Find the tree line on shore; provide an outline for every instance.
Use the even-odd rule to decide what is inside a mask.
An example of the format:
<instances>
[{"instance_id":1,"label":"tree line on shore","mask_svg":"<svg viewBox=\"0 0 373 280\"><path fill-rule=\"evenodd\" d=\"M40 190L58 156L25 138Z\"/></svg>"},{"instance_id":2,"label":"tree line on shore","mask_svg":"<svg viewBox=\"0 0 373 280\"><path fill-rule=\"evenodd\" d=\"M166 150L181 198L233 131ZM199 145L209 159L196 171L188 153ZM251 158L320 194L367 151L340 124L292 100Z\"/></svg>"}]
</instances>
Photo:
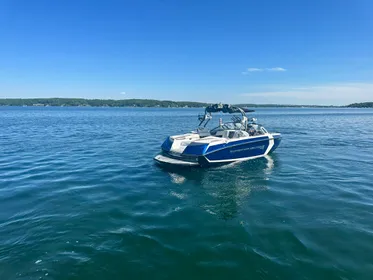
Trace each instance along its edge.
<instances>
[{"instance_id":1,"label":"tree line on shore","mask_svg":"<svg viewBox=\"0 0 373 280\"><path fill-rule=\"evenodd\" d=\"M72 98L31 98L29 99L0 99L0 106L76 106L99 107L166 107L204 107L208 105L207 103L180 101L155 100L147 99L124 99L120 100L106 99L94 99Z\"/></svg>"},{"instance_id":2,"label":"tree line on shore","mask_svg":"<svg viewBox=\"0 0 373 280\"><path fill-rule=\"evenodd\" d=\"M347 107L356 108L373 108L373 102L363 102L361 103L354 103L347 106Z\"/></svg>"}]
</instances>

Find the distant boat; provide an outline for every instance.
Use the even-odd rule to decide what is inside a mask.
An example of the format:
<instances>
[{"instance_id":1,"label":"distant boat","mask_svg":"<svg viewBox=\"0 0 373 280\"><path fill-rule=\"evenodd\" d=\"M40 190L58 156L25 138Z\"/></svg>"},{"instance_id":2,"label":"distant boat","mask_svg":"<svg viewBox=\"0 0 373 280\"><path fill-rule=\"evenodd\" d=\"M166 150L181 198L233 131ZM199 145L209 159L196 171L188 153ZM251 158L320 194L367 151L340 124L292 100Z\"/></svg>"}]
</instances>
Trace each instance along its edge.
<instances>
[{"instance_id":1,"label":"distant boat","mask_svg":"<svg viewBox=\"0 0 373 280\"><path fill-rule=\"evenodd\" d=\"M189 133L167 137L161 147L162 151L154 159L157 163L162 164L178 166L207 166L248 160L264 156L274 151L279 145L281 141L281 133L270 133L261 125L257 123L255 118L248 119L246 113L255 111L226 104L217 104L206 107L205 114L198 117L200 122L198 130ZM212 118L211 113L220 112L233 114L240 113L241 117L234 115L231 122L223 123L220 118L219 126L211 130L207 130L206 126Z\"/></svg>"}]
</instances>

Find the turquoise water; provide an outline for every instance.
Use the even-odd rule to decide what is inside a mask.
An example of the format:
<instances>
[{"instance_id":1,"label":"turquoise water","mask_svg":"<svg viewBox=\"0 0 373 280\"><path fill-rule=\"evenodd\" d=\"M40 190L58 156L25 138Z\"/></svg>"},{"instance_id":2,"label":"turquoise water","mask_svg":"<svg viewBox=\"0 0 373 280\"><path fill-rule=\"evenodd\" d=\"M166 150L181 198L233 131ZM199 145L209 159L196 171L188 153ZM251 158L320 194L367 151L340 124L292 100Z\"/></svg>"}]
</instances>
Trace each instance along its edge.
<instances>
[{"instance_id":1,"label":"turquoise water","mask_svg":"<svg viewBox=\"0 0 373 280\"><path fill-rule=\"evenodd\" d=\"M155 165L152 159L167 135L191 131L197 124L198 109L58 108L28 108L0 107L0 279L265 279L373 279L373 110L363 109L257 109L255 115L268 130L282 132L283 140L279 148L268 157L233 165L210 169L184 170L164 170Z\"/></svg>"}]
</instances>

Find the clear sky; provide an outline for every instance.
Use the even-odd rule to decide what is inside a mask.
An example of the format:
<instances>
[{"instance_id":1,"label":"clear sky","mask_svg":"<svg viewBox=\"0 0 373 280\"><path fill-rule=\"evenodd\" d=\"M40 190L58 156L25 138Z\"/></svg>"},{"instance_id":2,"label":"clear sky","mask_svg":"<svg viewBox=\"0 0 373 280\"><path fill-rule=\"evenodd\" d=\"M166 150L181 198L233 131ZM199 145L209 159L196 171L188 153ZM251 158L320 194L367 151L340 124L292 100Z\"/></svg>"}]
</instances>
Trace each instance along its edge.
<instances>
[{"instance_id":1,"label":"clear sky","mask_svg":"<svg viewBox=\"0 0 373 280\"><path fill-rule=\"evenodd\" d=\"M237 103L322 104L347 104L352 102L373 101L373 0L315 0L311 1L287 0L236 1L180 0L87 1L79 0L51 1L47 0L0 0L0 97L72 97L95 98L143 98Z\"/></svg>"}]
</instances>

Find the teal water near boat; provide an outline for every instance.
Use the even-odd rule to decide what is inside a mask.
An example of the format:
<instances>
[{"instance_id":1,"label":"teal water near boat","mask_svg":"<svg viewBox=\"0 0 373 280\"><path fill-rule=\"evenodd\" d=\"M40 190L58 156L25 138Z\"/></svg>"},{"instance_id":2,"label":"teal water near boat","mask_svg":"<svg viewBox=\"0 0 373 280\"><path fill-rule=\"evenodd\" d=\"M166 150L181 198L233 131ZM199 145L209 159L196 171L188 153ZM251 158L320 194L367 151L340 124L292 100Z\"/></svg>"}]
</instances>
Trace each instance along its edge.
<instances>
[{"instance_id":1,"label":"teal water near boat","mask_svg":"<svg viewBox=\"0 0 373 280\"><path fill-rule=\"evenodd\" d=\"M255 117L271 131L280 131L283 139L280 147L267 157L215 168L191 170L163 169L154 164L153 159L165 137L196 129L196 117L203 109L186 109L27 107L0 107L0 279L272 279L371 279L373 272L373 109L256 109Z\"/></svg>"}]
</instances>

